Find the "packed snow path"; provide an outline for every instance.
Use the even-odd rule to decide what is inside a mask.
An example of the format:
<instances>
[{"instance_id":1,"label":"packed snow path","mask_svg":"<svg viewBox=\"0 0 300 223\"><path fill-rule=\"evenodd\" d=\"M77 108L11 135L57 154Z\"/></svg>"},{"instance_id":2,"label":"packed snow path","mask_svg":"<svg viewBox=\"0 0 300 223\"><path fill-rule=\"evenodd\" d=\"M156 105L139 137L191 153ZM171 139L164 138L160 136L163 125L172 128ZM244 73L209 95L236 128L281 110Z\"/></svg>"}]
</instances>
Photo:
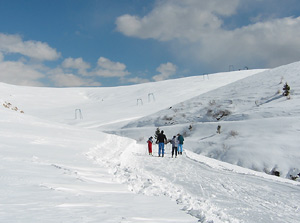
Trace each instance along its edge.
<instances>
[{"instance_id":1,"label":"packed snow path","mask_svg":"<svg viewBox=\"0 0 300 223\"><path fill-rule=\"evenodd\" d=\"M184 205L183 210L196 217L202 222L214 223L223 222L240 222L255 223L259 222L270 223L294 223L299 222L300 213L299 215L300 206L297 199L289 199L300 196L300 183L275 177L227 164L223 167L215 163L211 167L209 163L209 158L203 157L188 151L176 158L171 158L167 146L167 153L164 158L145 154L145 146L137 145L127 149L127 151L119 151L115 150L109 155L106 154L105 158L97 156L97 151L102 151L103 147L99 145L93 152L100 162L104 162L111 166L113 172L122 182L127 183L132 191L149 195L160 196L167 196L178 203ZM110 159L117 156L121 157L120 161Z\"/></svg>"}]
</instances>

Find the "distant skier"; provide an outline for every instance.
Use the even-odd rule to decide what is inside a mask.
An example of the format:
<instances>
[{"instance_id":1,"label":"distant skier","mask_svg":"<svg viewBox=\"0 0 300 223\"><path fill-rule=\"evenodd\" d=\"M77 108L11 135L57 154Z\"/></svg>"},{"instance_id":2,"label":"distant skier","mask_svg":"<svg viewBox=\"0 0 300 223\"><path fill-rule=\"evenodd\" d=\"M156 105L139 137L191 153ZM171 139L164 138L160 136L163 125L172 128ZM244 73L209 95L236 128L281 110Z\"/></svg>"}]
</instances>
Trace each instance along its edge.
<instances>
[{"instance_id":1,"label":"distant skier","mask_svg":"<svg viewBox=\"0 0 300 223\"><path fill-rule=\"evenodd\" d=\"M182 135L178 133L178 135L177 133L179 143L178 144L178 154L181 155L182 155L183 147L183 143L184 139Z\"/></svg>"},{"instance_id":2,"label":"distant skier","mask_svg":"<svg viewBox=\"0 0 300 223\"><path fill-rule=\"evenodd\" d=\"M158 152L159 158L162 153L162 157L164 157L164 144L167 143L167 139L165 135L164 136L164 132L163 130L158 134L156 143L160 144L159 145L159 150Z\"/></svg>"},{"instance_id":3,"label":"distant skier","mask_svg":"<svg viewBox=\"0 0 300 223\"><path fill-rule=\"evenodd\" d=\"M147 144L148 142L148 149L149 155L152 155L152 151L153 137L152 136L148 139Z\"/></svg>"},{"instance_id":4,"label":"distant skier","mask_svg":"<svg viewBox=\"0 0 300 223\"><path fill-rule=\"evenodd\" d=\"M174 135L171 141L170 141L172 145L172 159L174 155L174 151L175 153L175 159L177 156L177 150L178 144L179 142L177 137L175 136Z\"/></svg>"}]
</instances>

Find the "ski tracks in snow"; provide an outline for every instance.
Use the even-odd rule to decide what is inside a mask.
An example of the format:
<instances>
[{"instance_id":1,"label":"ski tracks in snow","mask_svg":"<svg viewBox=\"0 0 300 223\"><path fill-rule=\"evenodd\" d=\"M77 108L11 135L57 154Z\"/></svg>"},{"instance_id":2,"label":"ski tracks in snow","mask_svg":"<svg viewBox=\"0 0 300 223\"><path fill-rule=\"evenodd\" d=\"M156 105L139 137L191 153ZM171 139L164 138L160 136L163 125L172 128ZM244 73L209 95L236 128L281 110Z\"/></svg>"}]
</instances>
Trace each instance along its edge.
<instances>
[{"instance_id":1,"label":"ski tracks in snow","mask_svg":"<svg viewBox=\"0 0 300 223\"><path fill-rule=\"evenodd\" d=\"M229 169L215 168L206 163L200 162L185 155L180 155L176 158L171 158L169 152L164 157L150 156L145 154L145 146L136 144L134 141L128 143L128 139L118 140L117 145L115 140L112 136L102 144L90 150L89 157L97 161L105 164L116 177L117 180L128 185L128 188L135 193L140 193L152 196L165 196L169 197L178 204L182 206L182 210L189 214L198 218L201 223L224 223L263 222L294 223L299 217L298 211L300 207L294 200L288 200L289 196L300 196L300 188L294 185L275 181L270 185L271 180L247 174L243 174L234 172ZM105 149L107 146L111 146L109 150ZM155 154L157 148L153 148ZM108 154L102 154L101 151L102 151ZM267 185L264 181L268 181Z\"/></svg>"},{"instance_id":2,"label":"ski tracks in snow","mask_svg":"<svg viewBox=\"0 0 300 223\"><path fill-rule=\"evenodd\" d=\"M101 151L108 151L103 149L116 141L112 138L101 144L96 147L91 149L87 156L98 162L100 162L110 168L111 173L115 175L117 180L128 185L128 189L136 193L141 193L150 196L165 196L169 197L178 204L182 206L182 210L191 215L198 218L199 222L208 223L225 223L223 222L232 223L241 222L234 218L229 216L220 209L212 205L208 198L210 196L205 189L201 186L201 182L190 182L186 176L187 172L195 174L195 177L200 179L200 176L196 174L193 165L186 165L186 162L193 162L182 156L173 159L168 157L169 153L163 158L152 156L144 155L144 147L136 144L131 144L128 148L123 148L120 153L121 141L119 146L114 145L109 151L109 154L101 154ZM188 185L192 186L190 189ZM197 193L194 192L196 188Z\"/></svg>"}]
</instances>

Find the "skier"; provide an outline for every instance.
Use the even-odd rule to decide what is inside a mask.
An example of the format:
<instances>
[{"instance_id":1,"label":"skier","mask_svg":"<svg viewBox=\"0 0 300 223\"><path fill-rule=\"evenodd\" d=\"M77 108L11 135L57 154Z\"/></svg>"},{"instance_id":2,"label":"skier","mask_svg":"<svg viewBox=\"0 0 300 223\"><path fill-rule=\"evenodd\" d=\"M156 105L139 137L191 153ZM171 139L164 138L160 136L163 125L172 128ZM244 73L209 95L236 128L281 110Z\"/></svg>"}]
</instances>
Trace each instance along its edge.
<instances>
[{"instance_id":1,"label":"skier","mask_svg":"<svg viewBox=\"0 0 300 223\"><path fill-rule=\"evenodd\" d=\"M162 129L161 133L158 134L156 143L160 144L159 145L159 149L158 154L160 158L161 153L163 158L164 156L164 144L167 143L167 139L165 135L163 130Z\"/></svg>"},{"instance_id":2,"label":"skier","mask_svg":"<svg viewBox=\"0 0 300 223\"><path fill-rule=\"evenodd\" d=\"M174 138L170 141L172 145L172 159L174 155L174 151L175 153L175 159L177 156L177 150L178 144L179 142L177 137L175 136L172 137Z\"/></svg>"},{"instance_id":3,"label":"skier","mask_svg":"<svg viewBox=\"0 0 300 223\"><path fill-rule=\"evenodd\" d=\"M183 147L183 143L184 139L182 135L178 133L178 135L177 133L179 143L178 144L178 154L181 155L182 155L183 148L181 147Z\"/></svg>"},{"instance_id":4,"label":"skier","mask_svg":"<svg viewBox=\"0 0 300 223\"><path fill-rule=\"evenodd\" d=\"M147 144L148 142L148 149L149 155L152 155L152 151L153 137L152 136L148 139Z\"/></svg>"}]
</instances>

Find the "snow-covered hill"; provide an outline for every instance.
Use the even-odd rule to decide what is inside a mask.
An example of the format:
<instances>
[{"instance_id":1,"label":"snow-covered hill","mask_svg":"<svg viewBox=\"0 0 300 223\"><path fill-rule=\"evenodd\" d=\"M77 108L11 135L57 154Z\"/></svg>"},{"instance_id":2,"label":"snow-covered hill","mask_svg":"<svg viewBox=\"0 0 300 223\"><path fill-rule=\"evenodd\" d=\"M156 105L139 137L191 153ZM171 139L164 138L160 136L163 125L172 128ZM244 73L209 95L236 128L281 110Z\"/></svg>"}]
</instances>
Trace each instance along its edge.
<instances>
[{"instance_id":1,"label":"snow-covered hill","mask_svg":"<svg viewBox=\"0 0 300 223\"><path fill-rule=\"evenodd\" d=\"M299 156L297 150L299 143L299 80L300 62L270 70L253 70L222 73L124 87L104 88L68 88L64 89L24 87L0 84L0 100L3 105L0 109L0 168L1 197L0 208L0 222L165 222L204 222L208 223L229 222L298 222L300 216L298 200L300 193L300 183L286 178L291 173L296 174L299 170ZM162 158L147 155L145 142L149 136L154 134L157 127L163 129L169 138L179 132L185 135L184 154L175 159L170 158L170 145L166 145L166 156ZM278 93L286 81L291 87L291 99L287 100ZM281 178L264 173L269 171L275 167L281 172ZM221 125L221 134L216 133L217 125Z\"/></svg>"},{"instance_id":2,"label":"snow-covered hill","mask_svg":"<svg viewBox=\"0 0 300 223\"><path fill-rule=\"evenodd\" d=\"M153 114L131 122L122 129L122 135L130 135L131 129L143 127L152 129L156 126L163 128L171 133L170 137L177 132L187 135L186 148L203 155L248 168L269 173L276 170L284 177L296 176L300 171L300 155L299 150L300 140L299 136L300 128L300 63L294 63L289 65L265 71L217 89L195 97ZM282 88L286 82L291 86L291 98L284 97ZM221 125L221 134L216 133L217 125ZM141 138L141 131L136 135L136 139Z\"/></svg>"}]
</instances>

